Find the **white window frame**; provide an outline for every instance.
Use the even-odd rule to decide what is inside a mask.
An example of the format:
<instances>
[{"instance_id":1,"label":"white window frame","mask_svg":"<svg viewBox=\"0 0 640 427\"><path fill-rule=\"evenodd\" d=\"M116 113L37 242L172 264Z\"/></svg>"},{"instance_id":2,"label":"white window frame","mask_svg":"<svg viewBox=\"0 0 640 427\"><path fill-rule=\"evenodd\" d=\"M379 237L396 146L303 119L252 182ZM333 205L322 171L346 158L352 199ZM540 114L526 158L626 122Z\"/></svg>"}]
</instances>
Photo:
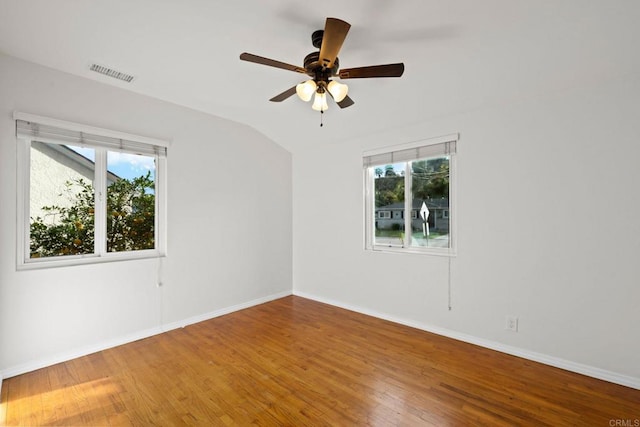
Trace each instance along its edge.
<instances>
[{"instance_id":1,"label":"white window frame","mask_svg":"<svg viewBox=\"0 0 640 427\"><path fill-rule=\"evenodd\" d=\"M67 255L58 257L30 258L30 153L32 141L37 141L53 144L74 144L59 137L45 135L30 136L25 132L16 131L17 147L17 269L35 269L136 259L153 258L166 256L166 223L167 159L166 152L170 142L151 138L140 136L19 112L14 112L13 117L16 121L28 122L37 126L46 126L76 134L80 133L107 139L116 139L140 147L147 147L163 154L156 154L155 189L155 200L154 249L116 252L106 252L106 221L105 202L98 201L98 199L106 200L107 152L119 150L87 142L85 146L96 149L94 189L96 193L95 218L95 246L93 254Z\"/></svg>"},{"instance_id":2,"label":"white window frame","mask_svg":"<svg viewBox=\"0 0 640 427\"><path fill-rule=\"evenodd\" d=\"M456 182L457 177L456 162L458 134L452 134L403 144L395 145L363 152L364 218L364 250L385 252L404 253L413 253L443 256L456 256L457 229ZM411 161L430 157L411 153L429 152L431 147L435 149L440 147L447 147L449 160L449 248L421 247L411 246L412 230L412 215L404 215L404 239L400 245L375 244L375 223L374 219L375 205L374 183L375 179L375 168L383 164L405 163L404 177L405 181L405 201L404 212L412 211ZM445 153L441 153L430 156L437 157Z\"/></svg>"}]
</instances>

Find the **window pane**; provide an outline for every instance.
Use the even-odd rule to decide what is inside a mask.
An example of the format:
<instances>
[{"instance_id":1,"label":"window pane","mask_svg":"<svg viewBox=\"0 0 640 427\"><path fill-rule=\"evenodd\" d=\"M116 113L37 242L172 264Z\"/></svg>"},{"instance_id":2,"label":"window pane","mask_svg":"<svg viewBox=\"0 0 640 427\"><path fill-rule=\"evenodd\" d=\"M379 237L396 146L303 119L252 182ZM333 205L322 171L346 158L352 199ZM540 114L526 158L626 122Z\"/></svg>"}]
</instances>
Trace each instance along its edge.
<instances>
[{"instance_id":1,"label":"window pane","mask_svg":"<svg viewBox=\"0 0 640 427\"><path fill-rule=\"evenodd\" d=\"M374 183L375 205L374 219L375 229L374 244L390 245L395 246L402 246L404 235L404 200L405 182L404 177L405 163L399 163L390 165L374 167Z\"/></svg>"},{"instance_id":2,"label":"window pane","mask_svg":"<svg viewBox=\"0 0 640 427\"><path fill-rule=\"evenodd\" d=\"M107 155L107 252L135 251L155 248L155 182L156 166L155 157L109 151Z\"/></svg>"},{"instance_id":3,"label":"window pane","mask_svg":"<svg viewBox=\"0 0 640 427\"><path fill-rule=\"evenodd\" d=\"M449 218L449 156L434 157L411 162L412 186L412 233L411 246L450 248L449 229L450 225Z\"/></svg>"},{"instance_id":4,"label":"window pane","mask_svg":"<svg viewBox=\"0 0 640 427\"><path fill-rule=\"evenodd\" d=\"M29 202L30 230L30 258L35 258L70 255L89 254L94 252L94 190L93 185L95 165L95 152L91 149L33 141L30 150L30 198Z\"/></svg>"}]
</instances>

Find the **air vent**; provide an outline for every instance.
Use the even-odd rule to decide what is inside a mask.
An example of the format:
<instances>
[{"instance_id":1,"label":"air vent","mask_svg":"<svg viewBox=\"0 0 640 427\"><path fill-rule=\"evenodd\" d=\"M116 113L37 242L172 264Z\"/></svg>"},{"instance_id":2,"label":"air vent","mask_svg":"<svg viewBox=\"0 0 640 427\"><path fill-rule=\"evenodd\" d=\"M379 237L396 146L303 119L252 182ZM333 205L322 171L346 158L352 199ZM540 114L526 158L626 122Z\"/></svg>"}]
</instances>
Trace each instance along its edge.
<instances>
[{"instance_id":1,"label":"air vent","mask_svg":"<svg viewBox=\"0 0 640 427\"><path fill-rule=\"evenodd\" d=\"M90 66L90 70L104 75L124 81L128 83L134 79L134 76L106 67L97 64L93 64Z\"/></svg>"}]
</instances>

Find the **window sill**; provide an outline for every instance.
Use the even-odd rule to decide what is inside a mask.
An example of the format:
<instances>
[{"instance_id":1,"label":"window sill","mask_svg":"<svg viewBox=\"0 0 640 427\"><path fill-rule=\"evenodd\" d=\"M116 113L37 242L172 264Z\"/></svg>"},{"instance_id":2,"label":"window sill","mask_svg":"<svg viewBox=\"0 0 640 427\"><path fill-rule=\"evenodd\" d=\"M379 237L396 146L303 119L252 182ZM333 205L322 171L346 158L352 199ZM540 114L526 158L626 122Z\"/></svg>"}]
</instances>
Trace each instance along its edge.
<instances>
[{"instance_id":1,"label":"window sill","mask_svg":"<svg viewBox=\"0 0 640 427\"><path fill-rule=\"evenodd\" d=\"M17 271L53 268L104 263L113 262L158 258L166 257L166 255L157 250L145 250L139 251L123 253L111 253L103 255L92 255L68 256L59 258L55 257L38 259L30 259L17 265Z\"/></svg>"},{"instance_id":2,"label":"window sill","mask_svg":"<svg viewBox=\"0 0 640 427\"><path fill-rule=\"evenodd\" d=\"M449 257L456 257L457 255L456 250L449 248L436 248L414 247L391 246L379 245L375 245L372 247L365 248L365 250L372 252L385 253L404 254L402 253L425 255Z\"/></svg>"}]
</instances>

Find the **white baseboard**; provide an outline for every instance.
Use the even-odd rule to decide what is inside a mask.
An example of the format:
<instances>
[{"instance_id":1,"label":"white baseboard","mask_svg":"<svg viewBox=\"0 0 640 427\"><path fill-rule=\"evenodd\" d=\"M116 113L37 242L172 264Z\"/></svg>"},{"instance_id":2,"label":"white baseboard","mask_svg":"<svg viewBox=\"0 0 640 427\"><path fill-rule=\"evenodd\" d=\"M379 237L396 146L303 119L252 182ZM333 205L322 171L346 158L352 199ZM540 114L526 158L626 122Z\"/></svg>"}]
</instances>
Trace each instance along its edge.
<instances>
[{"instance_id":1,"label":"white baseboard","mask_svg":"<svg viewBox=\"0 0 640 427\"><path fill-rule=\"evenodd\" d=\"M0 373L4 378L8 378L19 375L59 363L121 345L158 334L162 332L161 328L156 327L130 334L114 339L91 345L73 349L65 352L59 353L53 356L41 359L34 360L5 369Z\"/></svg>"},{"instance_id":2,"label":"white baseboard","mask_svg":"<svg viewBox=\"0 0 640 427\"><path fill-rule=\"evenodd\" d=\"M192 324L197 323L217 317L237 311L258 305L288 296L292 295L291 290L279 293L270 295L232 306L195 316L179 321L166 324L162 326L162 332L164 332L184 327Z\"/></svg>"},{"instance_id":3,"label":"white baseboard","mask_svg":"<svg viewBox=\"0 0 640 427\"><path fill-rule=\"evenodd\" d=\"M523 349L461 333L444 328L399 318L360 307L302 292L294 291L294 295L401 324L479 346L592 377L640 390L640 378L631 377L610 371ZM11 377L73 359L179 328L278 299L291 295L293 292L286 291L256 299L175 322L141 331L97 344L74 349L51 357L32 361L0 371L0 394L2 387L2 380Z\"/></svg>"},{"instance_id":4,"label":"white baseboard","mask_svg":"<svg viewBox=\"0 0 640 427\"><path fill-rule=\"evenodd\" d=\"M640 379L591 366L582 364L536 352L465 334L444 328L404 319L345 303L294 290L293 295L302 297L345 309L429 332L504 353L512 355L580 374L640 390Z\"/></svg>"},{"instance_id":5,"label":"white baseboard","mask_svg":"<svg viewBox=\"0 0 640 427\"><path fill-rule=\"evenodd\" d=\"M291 295L291 291L286 291L279 293L270 295L221 309L195 316L176 322L144 330L92 345L78 348L49 357L32 361L11 367L0 371L0 391L2 378L8 378L87 355L128 343L153 336L164 332L183 327L257 305Z\"/></svg>"}]
</instances>

